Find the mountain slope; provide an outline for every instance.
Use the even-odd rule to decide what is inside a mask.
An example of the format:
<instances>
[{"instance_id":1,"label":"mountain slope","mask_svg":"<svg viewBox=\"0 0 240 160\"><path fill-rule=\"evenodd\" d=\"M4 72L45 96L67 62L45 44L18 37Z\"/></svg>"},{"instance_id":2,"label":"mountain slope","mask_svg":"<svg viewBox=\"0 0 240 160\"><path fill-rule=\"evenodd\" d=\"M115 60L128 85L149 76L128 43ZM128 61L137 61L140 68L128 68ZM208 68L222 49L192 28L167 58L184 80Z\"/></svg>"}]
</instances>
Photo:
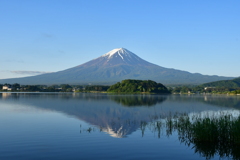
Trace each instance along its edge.
<instances>
[{"instance_id":1,"label":"mountain slope","mask_svg":"<svg viewBox=\"0 0 240 160\"><path fill-rule=\"evenodd\" d=\"M236 78L232 80L225 80L212 82L203 84L202 86L207 87L225 87L232 88L236 88L240 87L240 77L238 78Z\"/></svg>"},{"instance_id":2,"label":"mountain slope","mask_svg":"<svg viewBox=\"0 0 240 160\"><path fill-rule=\"evenodd\" d=\"M29 77L9 79L0 80L0 83L9 83L32 84L61 84L65 83L72 84L86 84L90 83L95 84L112 84L125 79L151 80L165 84L197 84L215 81L220 80L225 80L234 78L230 77L208 76L196 73L194 74L184 71L166 68L150 63L142 59L133 53L123 48L119 48L111 51L97 58L78 66L68 69L62 71Z\"/></svg>"}]
</instances>

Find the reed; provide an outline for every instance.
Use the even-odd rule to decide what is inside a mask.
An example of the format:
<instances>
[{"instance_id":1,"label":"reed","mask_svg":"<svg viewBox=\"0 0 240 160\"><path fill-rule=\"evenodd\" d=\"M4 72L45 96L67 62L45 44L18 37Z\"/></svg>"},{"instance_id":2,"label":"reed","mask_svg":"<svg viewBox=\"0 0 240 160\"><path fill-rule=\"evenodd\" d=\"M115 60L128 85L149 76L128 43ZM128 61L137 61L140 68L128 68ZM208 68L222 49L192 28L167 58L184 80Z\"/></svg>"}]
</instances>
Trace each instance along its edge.
<instances>
[{"instance_id":1,"label":"reed","mask_svg":"<svg viewBox=\"0 0 240 160\"><path fill-rule=\"evenodd\" d=\"M234 117L230 114L226 115L221 114L223 115L208 117L210 116L205 117L197 116L192 117L186 116L179 117L177 121L175 121L174 127L177 128L178 133L181 137L182 136L188 137L190 142L206 142L210 143L214 142L215 143L224 143L235 144L239 145L240 143L240 116L238 117ZM171 127L170 122L167 122L167 127Z\"/></svg>"},{"instance_id":2,"label":"reed","mask_svg":"<svg viewBox=\"0 0 240 160\"><path fill-rule=\"evenodd\" d=\"M192 116L194 117L186 116L182 116L178 117L173 126L177 130L180 142L184 143L189 146L190 146L196 150L194 151L207 159L212 159L216 153L222 158L227 157L233 159L240 159L240 155L239 151L240 145L240 116L236 117L230 114L220 114L222 115L208 116L203 117L201 116ZM171 125L167 123L172 123L167 120L166 133Z\"/></svg>"},{"instance_id":3,"label":"reed","mask_svg":"<svg viewBox=\"0 0 240 160\"><path fill-rule=\"evenodd\" d=\"M228 114L222 113L213 115L209 114L196 115L190 116L187 114L181 114L177 113L166 118L157 115L153 116L150 116L151 121L139 121L128 119L124 125L129 127L139 125L139 129L141 132L143 138L145 133L145 132L150 130L153 134L157 133L158 138L165 134L166 136L170 137L174 132L178 134L178 138L180 142L194 149L195 153L199 154L207 159L210 159L217 155L221 158L240 159L240 154L239 150L240 146L240 116L233 116L232 114ZM90 127L82 131L90 132L90 133L95 131L95 127ZM113 126L118 121L111 123ZM100 126L100 132L102 129Z\"/></svg>"}]
</instances>

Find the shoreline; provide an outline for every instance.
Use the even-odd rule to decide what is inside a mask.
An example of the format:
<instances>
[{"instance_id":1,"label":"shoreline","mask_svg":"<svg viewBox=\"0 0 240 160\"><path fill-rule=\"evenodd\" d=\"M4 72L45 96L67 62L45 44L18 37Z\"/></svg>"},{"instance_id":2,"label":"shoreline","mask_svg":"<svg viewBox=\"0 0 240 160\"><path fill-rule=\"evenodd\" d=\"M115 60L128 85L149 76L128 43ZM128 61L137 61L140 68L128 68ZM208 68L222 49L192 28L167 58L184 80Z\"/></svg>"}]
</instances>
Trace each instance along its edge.
<instances>
[{"instance_id":1,"label":"shoreline","mask_svg":"<svg viewBox=\"0 0 240 160\"><path fill-rule=\"evenodd\" d=\"M218 93L189 93L191 94L187 93L171 93L167 94L161 93L157 93L141 92L134 93L128 92L130 93L126 92L109 92L103 91L105 92L99 91L95 91L79 92L48 92L32 91L0 91L0 93L63 93L61 94L66 93L96 93L111 94L124 95L122 94L127 95L217 95L234 96L240 96L240 94L232 94L226 93L228 94Z\"/></svg>"}]
</instances>

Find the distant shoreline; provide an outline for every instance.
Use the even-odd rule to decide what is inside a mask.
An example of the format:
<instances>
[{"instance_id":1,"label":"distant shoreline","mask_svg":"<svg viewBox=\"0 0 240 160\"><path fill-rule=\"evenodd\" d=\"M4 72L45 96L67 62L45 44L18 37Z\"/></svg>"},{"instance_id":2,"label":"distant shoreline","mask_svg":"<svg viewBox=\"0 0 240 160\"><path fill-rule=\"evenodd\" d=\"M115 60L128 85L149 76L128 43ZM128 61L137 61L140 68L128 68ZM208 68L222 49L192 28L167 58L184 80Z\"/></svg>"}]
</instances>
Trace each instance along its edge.
<instances>
[{"instance_id":1,"label":"distant shoreline","mask_svg":"<svg viewBox=\"0 0 240 160\"><path fill-rule=\"evenodd\" d=\"M192 94L184 93L167 93L169 94L163 93L153 93L143 92L139 93L139 92L134 93L120 92L106 92L96 91L80 92L48 92L32 91L13 91L15 92L9 91L0 91L0 93L56 93L60 94L69 93L67 94L72 93L91 93L95 94L99 93L117 95L217 95L234 96L240 96L240 94L230 94L226 93L228 94L220 93L190 93Z\"/></svg>"}]
</instances>

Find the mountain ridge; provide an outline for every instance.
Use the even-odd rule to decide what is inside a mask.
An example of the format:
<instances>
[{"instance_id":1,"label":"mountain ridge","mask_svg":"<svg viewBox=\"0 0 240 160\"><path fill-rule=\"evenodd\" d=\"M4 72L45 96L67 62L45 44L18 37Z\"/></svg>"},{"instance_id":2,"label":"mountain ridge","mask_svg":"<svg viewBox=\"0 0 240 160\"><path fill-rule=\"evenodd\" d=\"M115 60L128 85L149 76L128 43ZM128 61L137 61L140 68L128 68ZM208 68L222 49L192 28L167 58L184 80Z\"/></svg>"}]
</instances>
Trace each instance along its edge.
<instances>
[{"instance_id":1,"label":"mountain ridge","mask_svg":"<svg viewBox=\"0 0 240 160\"><path fill-rule=\"evenodd\" d=\"M128 50L124 48L117 48L97 58L77 66L64 70L52 73L49 73L35 76L19 78L7 79L0 80L0 83L9 83L32 84L62 84L66 83L71 84L113 84L122 80L127 79L152 80L160 83L167 84L200 84L214 81L223 80L227 80L235 78L233 77L211 76L196 73L192 73L175 69L165 68L149 62L139 57L135 54Z\"/></svg>"}]
</instances>

